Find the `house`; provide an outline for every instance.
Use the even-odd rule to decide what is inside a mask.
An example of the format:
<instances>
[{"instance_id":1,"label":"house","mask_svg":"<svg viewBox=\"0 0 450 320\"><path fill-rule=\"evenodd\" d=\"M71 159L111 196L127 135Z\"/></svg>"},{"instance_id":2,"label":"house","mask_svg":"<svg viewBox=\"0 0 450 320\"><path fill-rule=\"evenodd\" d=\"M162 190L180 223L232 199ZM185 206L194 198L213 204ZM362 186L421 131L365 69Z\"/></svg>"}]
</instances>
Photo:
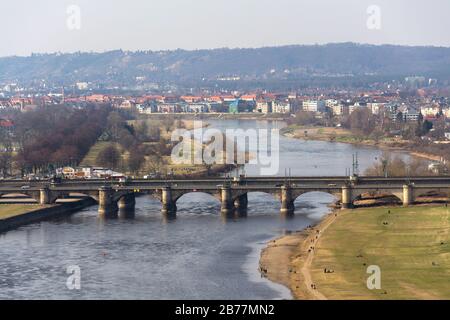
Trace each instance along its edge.
<instances>
[{"instance_id":1,"label":"house","mask_svg":"<svg viewBox=\"0 0 450 320\"><path fill-rule=\"evenodd\" d=\"M86 102L99 103L106 103L110 101L110 99L108 96L99 94L93 94L95 95L85 96L85 100Z\"/></svg>"},{"instance_id":2,"label":"house","mask_svg":"<svg viewBox=\"0 0 450 320\"><path fill-rule=\"evenodd\" d=\"M205 101L210 102L218 103L222 103L222 97L218 96L210 96L205 98Z\"/></svg>"},{"instance_id":3,"label":"house","mask_svg":"<svg viewBox=\"0 0 450 320\"><path fill-rule=\"evenodd\" d=\"M247 95L242 95L240 99L244 101L247 101L252 102L256 101L257 97L256 94L249 94Z\"/></svg>"},{"instance_id":4,"label":"house","mask_svg":"<svg viewBox=\"0 0 450 320\"><path fill-rule=\"evenodd\" d=\"M14 125L13 121L5 119L1 119L0 117L0 128L2 129L11 130L14 126Z\"/></svg>"},{"instance_id":5,"label":"house","mask_svg":"<svg viewBox=\"0 0 450 320\"><path fill-rule=\"evenodd\" d=\"M227 102L232 102L236 100L236 97L232 95L225 95L221 96L222 101Z\"/></svg>"},{"instance_id":6,"label":"house","mask_svg":"<svg viewBox=\"0 0 450 320\"><path fill-rule=\"evenodd\" d=\"M58 168L56 169L56 173L57 175L61 175L68 179L75 179L76 169L72 167L61 167L63 168Z\"/></svg>"},{"instance_id":7,"label":"house","mask_svg":"<svg viewBox=\"0 0 450 320\"><path fill-rule=\"evenodd\" d=\"M181 96L180 99L181 100L187 103L195 103L200 102L204 99L202 97L198 96Z\"/></svg>"},{"instance_id":8,"label":"house","mask_svg":"<svg viewBox=\"0 0 450 320\"><path fill-rule=\"evenodd\" d=\"M123 109L130 110L134 107L135 107L135 102L131 100L124 100L118 107L119 109Z\"/></svg>"}]
</instances>

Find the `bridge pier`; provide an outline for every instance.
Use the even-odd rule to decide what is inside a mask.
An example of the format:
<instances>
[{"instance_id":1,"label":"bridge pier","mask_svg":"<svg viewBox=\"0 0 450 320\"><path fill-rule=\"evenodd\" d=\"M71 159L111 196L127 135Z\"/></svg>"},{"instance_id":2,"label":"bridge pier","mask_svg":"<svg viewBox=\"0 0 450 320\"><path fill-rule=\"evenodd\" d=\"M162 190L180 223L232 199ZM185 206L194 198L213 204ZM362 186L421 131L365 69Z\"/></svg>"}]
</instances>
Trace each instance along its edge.
<instances>
[{"instance_id":1,"label":"bridge pier","mask_svg":"<svg viewBox=\"0 0 450 320\"><path fill-rule=\"evenodd\" d=\"M118 202L118 208L121 210L134 210L136 202L134 193L129 193L122 197Z\"/></svg>"},{"instance_id":2,"label":"bridge pier","mask_svg":"<svg viewBox=\"0 0 450 320\"><path fill-rule=\"evenodd\" d=\"M164 187L162 190L162 198L161 196L162 207L161 211L163 215L175 215L177 210L176 202L173 199L172 195L172 191L170 187Z\"/></svg>"},{"instance_id":3,"label":"bridge pier","mask_svg":"<svg viewBox=\"0 0 450 320\"><path fill-rule=\"evenodd\" d=\"M293 214L295 210L294 200L293 200L291 187L286 186L282 186L281 189L281 206L280 213L283 215L289 214Z\"/></svg>"},{"instance_id":4,"label":"bridge pier","mask_svg":"<svg viewBox=\"0 0 450 320\"><path fill-rule=\"evenodd\" d=\"M129 193L120 198L118 202L118 206L120 213L121 214L128 217L129 216L133 215L135 208L136 201L135 200L135 194L133 193Z\"/></svg>"},{"instance_id":5,"label":"bridge pier","mask_svg":"<svg viewBox=\"0 0 450 320\"><path fill-rule=\"evenodd\" d=\"M102 186L104 187L99 188L99 206L98 210L99 214L104 215L108 215L112 214L117 213L118 209L118 206L116 201L114 201L114 192L111 187L107 186Z\"/></svg>"},{"instance_id":6,"label":"bridge pier","mask_svg":"<svg viewBox=\"0 0 450 320\"><path fill-rule=\"evenodd\" d=\"M342 189L342 199L341 203L342 209L348 209L353 207L352 194L352 188L349 186L343 186Z\"/></svg>"},{"instance_id":7,"label":"bridge pier","mask_svg":"<svg viewBox=\"0 0 450 320\"><path fill-rule=\"evenodd\" d=\"M228 215L233 213L234 209L234 205L232 197L231 187L227 186L223 186L225 187L221 187L221 213L225 215Z\"/></svg>"},{"instance_id":8,"label":"bridge pier","mask_svg":"<svg viewBox=\"0 0 450 320\"><path fill-rule=\"evenodd\" d=\"M245 213L247 211L248 205L248 194L246 193L236 198L236 200L234 202L234 206L237 211L241 213Z\"/></svg>"},{"instance_id":9,"label":"bridge pier","mask_svg":"<svg viewBox=\"0 0 450 320\"><path fill-rule=\"evenodd\" d=\"M410 185L404 185L403 188L403 206L405 206L405 207L410 205L414 202L413 191L413 187Z\"/></svg>"},{"instance_id":10,"label":"bridge pier","mask_svg":"<svg viewBox=\"0 0 450 320\"><path fill-rule=\"evenodd\" d=\"M39 201L40 205L43 205L50 204L50 190L46 187L40 189L40 194Z\"/></svg>"}]
</instances>

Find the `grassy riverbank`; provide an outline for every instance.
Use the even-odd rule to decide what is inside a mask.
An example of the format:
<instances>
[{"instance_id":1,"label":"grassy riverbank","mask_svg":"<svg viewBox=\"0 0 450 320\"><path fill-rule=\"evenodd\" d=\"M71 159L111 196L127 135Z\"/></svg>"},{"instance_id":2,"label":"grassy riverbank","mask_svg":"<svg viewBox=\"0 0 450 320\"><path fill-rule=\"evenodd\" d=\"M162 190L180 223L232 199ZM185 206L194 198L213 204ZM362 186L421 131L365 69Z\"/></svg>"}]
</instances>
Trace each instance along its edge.
<instances>
[{"instance_id":1,"label":"grassy riverbank","mask_svg":"<svg viewBox=\"0 0 450 320\"><path fill-rule=\"evenodd\" d=\"M109 147L113 146L119 153L118 166L115 170L131 175L141 176L155 172L165 175L169 173L179 177L196 177L208 175L217 175L221 173L231 171L235 166L223 164L216 164L209 166L198 164L178 164L172 162L171 148L167 149L171 142L171 132L176 129L175 123L164 124L163 119L143 118L145 119L131 120L127 124L139 127L145 123L147 128L154 128L158 131L159 141L140 141L141 152L145 153L143 160L137 172L130 172L127 164L131 156L131 151L119 143L110 141L99 141L91 147L89 151L81 163L82 166L99 166L98 158L102 151ZM173 117L173 121L177 120L182 129L191 130L197 127L193 120L180 120ZM196 147L199 149L205 148L197 141L195 141ZM210 125L206 122L200 123L204 128ZM151 134L148 129L147 134Z\"/></svg>"},{"instance_id":2,"label":"grassy riverbank","mask_svg":"<svg viewBox=\"0 0 450 320\"><path fill-rule=\"evenodd\" d=\"M41 209L46 207L41 205L27 204L0 204L0 220L9 218L17 216L36 210Z\"/></svg>"},{"instance_id":3,"label":"grassy riverbank","mask_svg":"<svg viewBox=\"0 0 450 320\"><path fill-rule=\"evenodd\" d=\"M271 243L263 252L261 262L263 269L268 268L267 274L270 279L284 284L290 287L295 297L302 299L450 299L450 209L443 206L416 206L408 208L394 207L390 208L384 207L341 211L329 215L316 228L279 239ZM367 270L368 265L378 265L381 269L381 290L368 290L366 283L368 277ZM290 262L284 266L273 262L285 258ZM280 259L280 248L285 250ZM324 273L325 269L332 270L332 273ZM317 289L311 289L311 284L315 285ZM282 276L274 277L274 273Z\"/></svg>"},{"instance_id":4,"label":"grassy riverbank","mask_svg":"<svg viewBox=\"0 0 450 320\"><path fill-rule=\"evenodd\" d=\"M437 155L424 152L416 151L416 146L411 147L411 142L397 138L382 137L376 140L356 135L349 130L343 128L304 126L292 125L285 128L281 131L283 135L292 138L306 140L313 140L346 143L357 145L377 147L381 149L404 150L408 152L413 156L435 161L440 161L441 157Z\"/></svg>"}]
</instances>

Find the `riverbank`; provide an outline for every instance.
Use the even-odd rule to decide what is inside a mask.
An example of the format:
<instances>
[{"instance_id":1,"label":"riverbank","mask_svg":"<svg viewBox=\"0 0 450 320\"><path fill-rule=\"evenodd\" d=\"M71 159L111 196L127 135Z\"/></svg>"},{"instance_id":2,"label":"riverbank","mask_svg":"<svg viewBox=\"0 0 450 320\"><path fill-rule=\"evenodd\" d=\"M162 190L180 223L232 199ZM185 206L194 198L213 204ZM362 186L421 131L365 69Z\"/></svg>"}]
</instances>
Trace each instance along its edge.
<instances>
[{"instance_id":1,"label":"riverbank","mask_svg":"<svg viewBox=\"0 0 450 320\"><path fill-rule=\"evenodd\" d=\"M28 212L39 210L45 208L46 206L39 205L35 204L0 204L0 221L6 219L10 218L27 213Z\"/></svg>"},{"instance_id":2,"label":"riverbank","mask_svg":"<svg viewBox=\"0 0 450 320\"><path fill-rule=\"evenodd\" d=\"M450 211L446 206L428 205L405 207L383 207L336 211L327 215L317 226L270 242L261 255L261 270L272 281L283 284L290 288L295 299L450 299L449 285L450 271ZM367 267L371 265L378 265L381 270L381 289L369 290L366 284L368 276Z\"/></svg>"},{"instance_id":3,"label":"riverbank","mask_svg":"<svg viewBox=\"0 0 450 320\"><path fill-rule=\"evenodd\" d=\"M434 154L424 152L416 151L409 141L392 138L385 138L377 141L370 139L362 139L357 137L348 130L343 128L325 127L297 126L289 126L281 130L282 135L291 138L302 140L310 140L343 143L361 146L377 147L382 150L389 150L406 151L412 156L432 161L440 161L441 157Z\"/></svg>"},{"instance_id":4,"label":"riverbank","mask_svg":"<svg viewBox=\"0 0 450 320\"><path fill-rule=\"evenodd\" d=\"M61 204L51 205L39 205L5 204L0 204L0 233L8 231L19 227L25 225L42 221L47 219L63 217L71 214L95 204L95 201L91 198L85 198L71 202L66 202Z\"/></svg>"}]
</instances>

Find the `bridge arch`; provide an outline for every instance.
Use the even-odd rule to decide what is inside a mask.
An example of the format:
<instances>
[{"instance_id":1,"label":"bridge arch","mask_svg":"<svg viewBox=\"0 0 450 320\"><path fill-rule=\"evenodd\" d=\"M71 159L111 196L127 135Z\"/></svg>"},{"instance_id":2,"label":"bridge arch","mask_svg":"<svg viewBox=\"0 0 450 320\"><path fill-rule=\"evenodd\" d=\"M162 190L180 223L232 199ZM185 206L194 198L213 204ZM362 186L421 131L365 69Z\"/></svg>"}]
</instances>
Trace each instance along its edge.
<instances>
[{"instance_id":1,"label":"bridge arch","mask_svg":"<svg viewBox=\"0 0 450 320\"><path fill-rule=\"evenodd\" d=\"M294 202L300 201L312 197L320 195L326 195L331 200L341 200L341 192L337 191L327 191L323 190L313 191L307 190L309 191L294 191L292 197Z\"/></svg>"},{"instance_id":2,"label":"bridge arch","mask_svg":"<svg viewBox=\"0 0 450 320\"><path fill-rule=\"evenodd\" d=\"M273 192L262 190L256 190L252 191L245 192L245 194L250 195L251 195L251 198L256 197L261 197L261 196L268 199L272 199L275 201L279 202L280 200L280 193L279 191Z\"/></svg>"},{"instance_id":3,"label":"bridge arch","mask_svg":"<svg viewBox=\"0 0 450 320\"><path fill-rule=\"evenodd\" d=\"M174 202L178 213L189 213L200 214L213 211L214 212L219 212L221 206L220 195L216 194L212 192L198 191L189 191L183 193L177 194L174 198Z\"/></svg>"},{"instance_id":4,"label":"bridge arch","mask_svg":"<svg viewBox=\"0 0 450 320\"><path fill-rule=\"evenodd\" d=\"M23 190L20 191L14 192L8 192L0 193L0 199L1 199L5 200L6 198L15 199L13 198L28 200L33 200L39 203L40 197L39 193L33 192L21 191Z\"/></svg>"},{"instance_id":5,"label":"bridge arch","mask_svg":"<svg viewBox=\"0 0 450 320\"><path fill-rule=\"evenodd\" d=\"M176 203L181 199L185 197L186 196L193 196L196 198L201 198L203 194L203 196L208 196L208 198L213 198L219 201L220 201L220 193L216 191L196 190L189 190L185 191L173 191L173 196L172 200Z\"/></svg>"},{"instance_id":6,"label":"bridge arch","mask_svg":"<svg viewBox=\"0 0 450 320\"><path fill-rule=\"evenodd\" d=\"M403 189L376 189L372 190L353 190L352 195L352 203L355 204L355 202L360 201L366 200L368 202L359 205L365 206L363 205L369 205L380 204L378 205L393 203L401 204L404 202L404 198ZM379 199L384 199L384 201Z\"/></svg>"}]
</instances>

